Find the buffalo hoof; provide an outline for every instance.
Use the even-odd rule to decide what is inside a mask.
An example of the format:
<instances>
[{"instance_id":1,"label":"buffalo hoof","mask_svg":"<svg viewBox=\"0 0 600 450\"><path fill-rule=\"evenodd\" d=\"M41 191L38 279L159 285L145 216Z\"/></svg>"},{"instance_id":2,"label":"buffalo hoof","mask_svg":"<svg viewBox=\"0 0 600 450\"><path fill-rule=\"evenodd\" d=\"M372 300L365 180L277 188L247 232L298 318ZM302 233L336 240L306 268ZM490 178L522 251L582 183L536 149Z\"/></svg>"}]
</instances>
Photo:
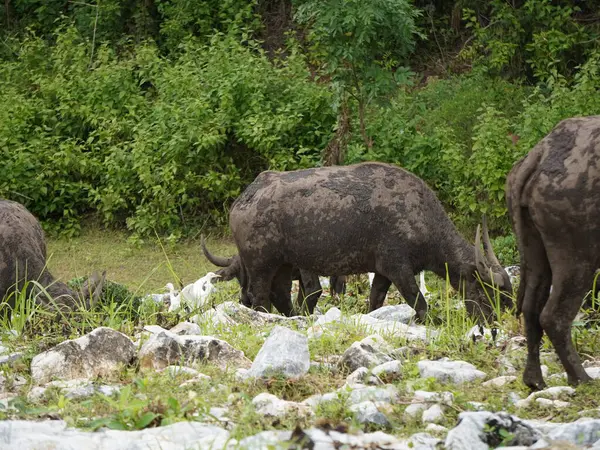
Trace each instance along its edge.
<instances>
[{"instance_id":1,"label":"buffalo hoof","mask_svg":"<svg viewBox=\"0 0 600 450\"><path fill-rule=\"evenodd\" d=\"M427 314L427 310L418 310L415 319L417 323L424 324L426 320Z\"/></svg>"},{"instance_id":2,"label":"buffalo hoof","mask_svg":"<svg viewBox=\"0 0 600 450\"><path fill-rule=\"evenodd\" d=\"M574 377L567 375L567 380L568 384L572 386L576 386L582 383L586 383L594 380L584 371L584 375L581 375L577 377Z\"/></svg>"},{"instance_id":3,"label":"buffalo hoof","mask_svg":"<svg viewBox=\"0 0 600 450\"><path fill-rule=\"evenodd\" d=\"M530 388L531 391L535 391L542 390L546 388L546 383L545 383L541 374L541 369L539 375L540 376L529 376L527 370L526 370L523 376L523 381L526 386Z\"/></svg>"}]
</instances>

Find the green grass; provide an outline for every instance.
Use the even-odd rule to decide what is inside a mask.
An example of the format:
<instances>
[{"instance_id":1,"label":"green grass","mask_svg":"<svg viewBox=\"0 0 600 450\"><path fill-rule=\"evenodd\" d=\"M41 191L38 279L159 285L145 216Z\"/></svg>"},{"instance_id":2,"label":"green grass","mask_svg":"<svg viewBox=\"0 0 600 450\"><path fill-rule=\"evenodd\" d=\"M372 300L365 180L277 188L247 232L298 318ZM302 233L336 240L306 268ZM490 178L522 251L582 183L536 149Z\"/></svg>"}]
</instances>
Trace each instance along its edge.
<instances>
[{"instance_id":1,"label":"green grass","mask_svg":"<svg viewBox=\"0 0 600 450\"><path fill-rule=\"evenodd\" d=\"M74 278L88 275L94 270L107 270L107 279L128 286L130 290L142 293L163 292L166 282L177 284L173 272L186 284L191 283L216 267L208 262L202 253L199 240L189 241L168 245L157 240L151 244L144 244L138 247L129 244L125 233L117 231L92 228L83 231L80 236L69 239L52 239L48 241L49 269L54 276L64 281ZM237 252L232 240L215 240L207 238L207 246L213 253L221 255L231 255Z\"/></svg>"},{"instance_id":2,"label":"green grass","mask_svg":"<svg viewBox=\"0 0 600 450\"><path fill-rule=\"evenodd\" d=\"M210 420L209 411L212 406L228 406L232 437L239 439L261 430L284 429L316 425L371 431L380 429L403 437L424 429L424 425L414 420L405 420L403 412L412 399L411 390L450 391L456 396L453 406L446 409L444 425L452 428L460 411L474 410L469 402L483 402L489 410L506 410L524 418L551 418L556 421L569 421L577 419L581 411L593 408L593 393L600 383L579 387L567 408L550 410L537 404L519 411L507 401L512 391L524 398L529 392L520 379L526 353L524 346L507 355L517 369L518 381L502 388L486 387L479 381L460 386L419 378L417 364L419 360L445 357L470 362L493 378L500 374L507 349L484 341L473 342L464 336L474 323L466 314L459 296L443 280L427 274L427 286L431 293L429 318L430 326L440 333L432 342L407 342L405 338L388 336L387 340L392 348L408 346L412 352L403 363L402 378L393 382L402 397L388 415L392 427L363 427L354 420L343 395L336 401L319 406L316 417L309 419L291 416L280 419L265 418L256 413L251 401L260 392L269 392L285 400L302 401L311 395L332 392L343 386L347 374L314 367L302 379L293 381L277 378L261 381L239 382L232 371L225 372L211 365L199 364L192 366L213 378L209 381L181 388L180 384L192 376L184 374L176 376L132 366L111 377L98 382L121 385L121 393L110 398L98 394L86 399L67 399L58 389L50 389L42 400L34 402L26 400L32 386L28 367L33 356L68 338L75 338L99 326L109 326L133 337L147 324L157 324L168 328L189 317L172 313L153 305L139 306L140 295L161 290L165 283L180 277L188 283L214 269L201 255L199 242L194 241L163 247L157 243L136 247L129 245L125 235L119 232L90 229L75 239L49 241L49 253L53 255L49 265L54 275L66 281L86 275L94 269L106 270L111 283L107 296L94 311L78 313L53 322L17 292L17 308L20 313L11 323L0 323L0 342L12 350L24 351L23 359L0 368L8 379L7 387L17 394L10 411L0 407L0 420L10 418L34 419L61 418L71 425L92 430L102 426L118 429L136 429L163 425L182 420ZM259 327L254 324L227 326L203 324L201 333L225 340L254 360L273 325ZM364 326L348 323L332 328L319 339L308 341L312 361L330 361L333 355L340 355L353 343L370 334ZM367 311L368 281L362 276L350 278L346 295L342 299L323 295L318 307L324 312L336 305L346 316ZM583 357L597 355L600 348L600 335L591 321L584 321L573 328L576 344ZM504 313L498 321L499 329L509 337L523 334L522 324L510 313ZM542 343L543 363L548 365L551 375L564 372L547 338ZM238 300L239 290L235 282L228 282L211 298L214 304ZM229 255L235 252L231 241L208 240L209 248L218 254ZM396 304L403 301L393 288L385 303ZM26 379L23 386L12 385L15 374ZM564 384L560 380L545 378L550 386ZM6 332L12 328L16 334Z\"/></svg>"}]
</instances>

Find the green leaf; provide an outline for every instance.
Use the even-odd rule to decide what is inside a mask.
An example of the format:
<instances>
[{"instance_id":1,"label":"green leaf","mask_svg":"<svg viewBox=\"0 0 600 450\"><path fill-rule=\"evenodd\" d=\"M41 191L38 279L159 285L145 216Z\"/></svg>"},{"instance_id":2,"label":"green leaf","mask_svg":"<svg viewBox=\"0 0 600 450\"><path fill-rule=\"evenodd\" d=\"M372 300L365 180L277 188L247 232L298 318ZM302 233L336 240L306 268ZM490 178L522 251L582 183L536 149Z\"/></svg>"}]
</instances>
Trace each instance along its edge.
<instances>
[{"instance_id":1,"label":"green leaf","mask_svg":"<svg viewBox=\"0 0 600 450\"><path fill-rule=\"evenodd\" d=\"M148 411L142 415L135 423L135 425L134 425L136 429L143 429L147 427L151 422L155 420L155 418L159 416L153 412L149 411Z\"/></svg>"},{"instance_id":2,"label":"green leaf","mask_svg":"<svg viewBox=\"0 0 600 450\"><path fill-rule=\"evenodd\" d=\"M118 430L128 430L128 427L123 423L119 421L116 420L112 420L108 422L107 421L106 425L109 429Z\"/></svg>"}]
</instances>

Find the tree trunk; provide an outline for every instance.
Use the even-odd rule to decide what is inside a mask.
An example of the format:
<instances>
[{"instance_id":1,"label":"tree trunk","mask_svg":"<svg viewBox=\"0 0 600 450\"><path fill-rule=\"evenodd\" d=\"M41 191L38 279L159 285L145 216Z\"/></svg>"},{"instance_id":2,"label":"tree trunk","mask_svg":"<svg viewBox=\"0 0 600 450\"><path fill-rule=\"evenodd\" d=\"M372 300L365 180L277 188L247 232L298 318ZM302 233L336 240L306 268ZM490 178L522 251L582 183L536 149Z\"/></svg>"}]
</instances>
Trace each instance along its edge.
<instances>
[{"instance_id":1,"label":"tree trunk","mask_svg":"<svg viewBox=\"0 0 600 450\"><path fill-rule=\"evenodd\" d=\"M345 158L345 152L350 132L349 110L348 105L347 98L344 98L341 103L338 118L337 129L333 137L323 152L323 163L325 166L338 165L342 165Z\"/></svg>"}]
</instances>

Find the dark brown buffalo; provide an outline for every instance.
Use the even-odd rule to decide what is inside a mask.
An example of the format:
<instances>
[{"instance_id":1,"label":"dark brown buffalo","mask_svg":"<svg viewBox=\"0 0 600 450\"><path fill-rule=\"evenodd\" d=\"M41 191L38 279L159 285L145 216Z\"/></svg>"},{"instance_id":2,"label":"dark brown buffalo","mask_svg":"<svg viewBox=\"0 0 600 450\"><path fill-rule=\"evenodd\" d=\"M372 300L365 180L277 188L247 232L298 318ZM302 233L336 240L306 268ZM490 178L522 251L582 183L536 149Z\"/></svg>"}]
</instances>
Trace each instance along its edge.
<instances>
[{"instance_id":1,"label":"dark brown buffalo","mask_svg":"<svg viewBox=\"0 0 600 450\"><path fill-rule=\"evenodd\" d=\"M417 285L414 276L423 270L429 270L445 278L447 268L451 286L465 292L467 310L480 320L493 318L493 309L478 278L501 289L502 306L510 305L512 301L506 293L513 293L509 277L497 261L490 244L486 226L483 237L489 264L485 259L478 245L472 246L456 230L433 191L418 177L394 165L378 163L364 163L350 166L336 166L286 172L267 171L260 174L235 201L230 212L230 227L247 275L248 301L256 308L269 309L271 301L289 302L292 267L297 267L316 273L331 275L343 275L375 272L370 298L370 310L375 310L383 304L389 286L394 283L402 295L417 311L419 320L425 319L427 304ZM272 287L279 289L276 298L272 294ZM493 292L487 289L487 295L493 297Z\"/></svg>"},{"instance_id":2,"label":"dark brown buffalo","mask_svg":"<svg viewBox=\"0 0 600 450\"><path fill-rule=\"evenodd\" d=\"M245 306L252 307L246 295L247 289L247 276L239 255L234 255L230 257L223 257L213 254L207 249L204 237L202 235L201 240L201 247L206 258L213 264L222 268L215 273L220 276L214 281L228 281L236 278L242 289L242 302ZM318 275L311 272L299 269L295 267L292 271L292 279L299 281L299 287L298 302L301 310L309 314L312 314L322 292L322 289ZM330 277L330 290L332 295L345 293L345 277L340 276L336 277ZM289 316L297 312L286 303L280 304L277 298L272 298L271 303L276 306L281 313Z\"/></svg>"},{"instance_id":3,"label":"dark brown buffalo","mask_svg":"<svg viewBox=\"0 0 600 450\"><path fill-rule=\"evenodd\" d=\"M523 313L527 338L528 354L523 380L531 389L540 389L545 385L540 367L540 344L543 332L547 333L567 373L569 383L574 384L591 379L583 368L571 338L572 323L586 294L592 287L595 272L600 266L600 116L568 119L561 122L522 159L511 170L506 181L506 198L514 232L517 238L521 261L521 278L517 299L517 314Z\"/></svg>"},{"instance_id":4,"label":"dark brown buffalo","mask_svg":"<svg viewBox=\"0 0 600 450\"><path fill-rule=\"evenodd\" d=\"M37 219L21 204L6 200L0 200L0 313L10 317L16 298L27 282L26 292L28 296L33 289L37 291L37 300L46 306L63 311L75 309L78 305L89 308L97 301L101 292L105 274L99 275L95 272L83 286L81 292L75 292L64 283L55 280L46 267L46 245L43 231ZM39 290L32 281L39 283L45 289Z\"/></svg>"}]
</instances>

